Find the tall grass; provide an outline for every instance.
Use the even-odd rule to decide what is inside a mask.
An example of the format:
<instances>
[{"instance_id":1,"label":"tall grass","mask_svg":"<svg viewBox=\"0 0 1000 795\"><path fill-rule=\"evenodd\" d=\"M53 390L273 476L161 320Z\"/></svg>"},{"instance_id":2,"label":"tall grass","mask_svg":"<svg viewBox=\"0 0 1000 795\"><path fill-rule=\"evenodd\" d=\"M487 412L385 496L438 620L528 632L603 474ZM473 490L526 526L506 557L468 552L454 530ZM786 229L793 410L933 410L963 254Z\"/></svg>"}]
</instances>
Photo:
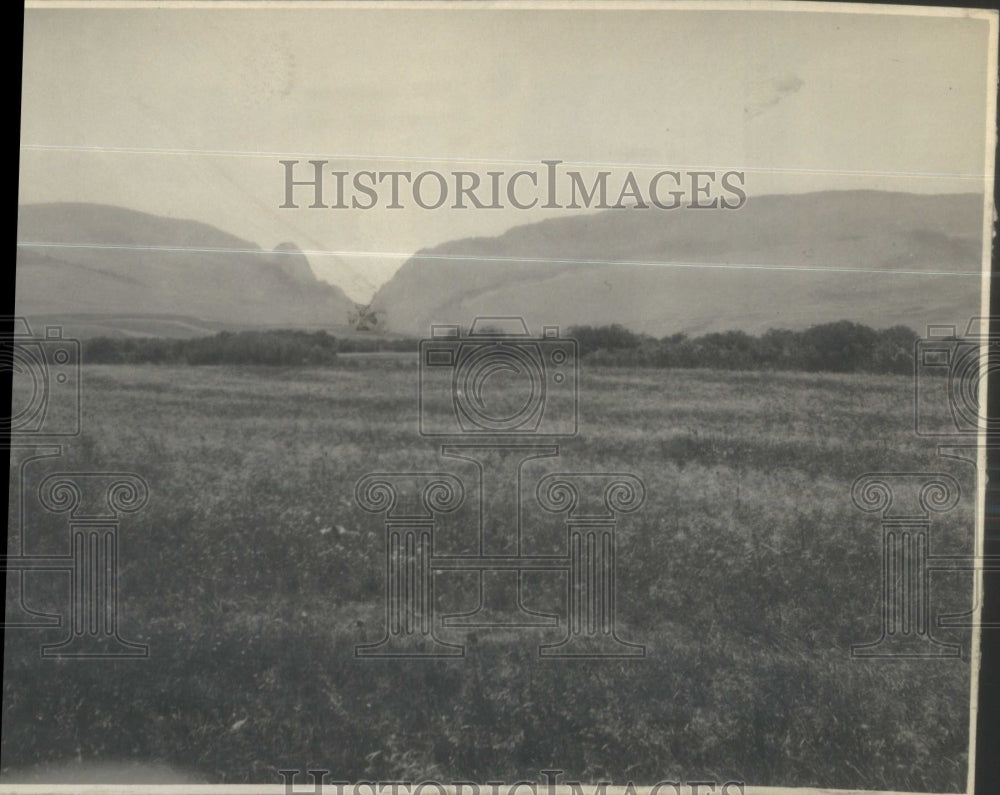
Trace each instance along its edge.
<instances>
[{"instance_id":1,"label":"tall grass","mask_svg":"<svg viewBox=\"0 0 1000 795\"><path fill-rule=\"evenodd\" d=\"M416 361L364 359L332 368L85 366L83 437L70 445L59 469L135 470L152 488L148 508L122 525L121 634L150 645L150 660L94 663L39 661L38 642L58 640L59 633L8 632L5 654L2 768L66 759L145 759L197 770L216 782L276 781L282 767L322 767L345 779L515 779L556 765L569 777L650 783L667 778L727 777L755 784L958 791L965 782L969 689L968 636L936 629L941 638L964 644L964 660L851 661L849 645L877 638L881 567L879 522L851 505L850 483L864 471L952 471L966 488L967 500L935 525L934 549L955 553L972 550L971 468L937 459L933 445L912 435L911 381L905 377L583 368L579 435L561 444L560 470L635 472L646 483L647 504L620 524L618 615L622 636L649 647L642 661L539 660L536 645L556 637L551 631L479 632L464 661L358 661L352 648L381 636L383 559L381 521L353 505L353 483L368 471L452 468L417 431ZM526 574L526 595L536 609L563 610L565 585L556 575ZM943 574L933 582L935 611L967 609L969 579ZM58 608L65 601L64 581L38 576L30 588L34 606ZM59 545L66 529L55 517L38 516L32 529L43 544ZM442 587L443 611L469 609L472 597L458 585ZM473 514L459 511L448 533L466 537Z\"/></svg>"}]
</instances>

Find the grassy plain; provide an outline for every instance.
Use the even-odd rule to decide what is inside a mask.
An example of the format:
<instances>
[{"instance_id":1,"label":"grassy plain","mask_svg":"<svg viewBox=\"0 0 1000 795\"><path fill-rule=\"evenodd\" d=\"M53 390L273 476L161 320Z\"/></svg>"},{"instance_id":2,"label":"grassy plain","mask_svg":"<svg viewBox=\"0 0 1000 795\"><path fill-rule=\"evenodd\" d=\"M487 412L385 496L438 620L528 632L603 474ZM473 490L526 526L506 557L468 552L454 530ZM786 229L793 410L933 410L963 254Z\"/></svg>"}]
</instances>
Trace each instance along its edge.
<instances>
[{"instance_id":1,"label":"grassy plain","mask_svg":"<svg viewBox=\"0 0 1000 795\"><path fill-rule=\"evenodd\" d=\"M954 554L972 551L972 468L937 458L933 444L912 434L912 381L906 377L581 368L579 435L561 443L560 470L635 472L647 486L646 505L620 522L618 614L621 636L647 645L647 657L635 660L543 660L535 650L552 630L479 632L464 661L357 660L354 645L381 636L384 561L382 521L353 504L354 483L368 471L453 468L417 430L417 372L415 358L347 357L331 368L84 366L82 435L68 444L60 470L136 471L150 483L150 504L122 524L120 606L122 636L150 644L149 660L105 662L39 660L38 645L60 639L60 630L8 632L5 655L2 766L6 769L69 759L146 760L182 767L216 782L277 782L280 768L324 768L341 780L537 780L540 769L560 768L567 778L651 784L659 780L740 779L752 784L958 792L965 784L969 686L968 633L936 629L937 636L963 645L963 660L852 661L849 646L879 636L880 525L851 504L853 478L870 471L951 471L966 488L963 504L934 524L933 551ZM967 609L968 580L941 574L934 579L933 613ZM27 593L40 606L65 604L65 581L33 574ZM560 607L558 592L534 574L525 591L542 606ZM41 516L37 532L64 538L65 520Z\"/></svg>"}]
</instances>

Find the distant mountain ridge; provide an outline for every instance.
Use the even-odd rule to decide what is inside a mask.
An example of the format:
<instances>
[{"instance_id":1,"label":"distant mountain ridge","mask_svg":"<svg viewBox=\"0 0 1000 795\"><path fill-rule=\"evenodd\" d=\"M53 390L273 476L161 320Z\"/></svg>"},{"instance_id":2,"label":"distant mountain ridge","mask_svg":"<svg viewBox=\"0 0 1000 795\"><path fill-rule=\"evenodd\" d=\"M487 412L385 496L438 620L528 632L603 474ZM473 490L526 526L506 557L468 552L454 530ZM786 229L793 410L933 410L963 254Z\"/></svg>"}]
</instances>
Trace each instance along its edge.
<instances>
[{"instance_id":1,"label":"distant mountain ridge","mask_svg":"<svg viewBox=\"0 0 1000 795\"><path fill-rule=\"evenodd\" d=\"M980 311L981 196L973 194L929 196L868 191L753 197L739 210L614 210L561 217L515 227L500 236L458 239L414 254L376 294L371 305L391 334L426 335L434 322L467 325L477 316L522 316L535 334L544 325L620 324L634 331L661 336L681 331L693 334L733 329L759 334L769 328L801 329L817 323L846 319L879 328L903 323L920 332L927 323L964 323ZM307 257L291 242L270 251L199 221L163 217L106 205L61 203L19 207L18 241L56 245L17 247L16 313L44 322L61 323L75 335L198 336L229 328L329 328L344 334L355 307L341 289L316 278Z\"/></svg>"},{"instance_id":2,"label":"distant mountain ridge","mask_svg":"<svg viewBox=\"0 0 1000 795\"><path fill-rule=\"evenodd\" d=\"M293 243L284 243L269 252L250 242L195 220L169 218L106 205L75 203L54 203L19 207L18 242L53 246L17 246L16 313L29 317L75 317L80 328L97 327L108 333L140 333L144 320L153 333L163 328L164 318L177 318L171 331L181 336L216 327L344 327L354 306L341 289L317 279L305 255Z\"/></svg>"},{"instance_id":3,"label":"distant mountain ridge","mask_svg":"<svg viewBox=\"0 0 1000 795\"><path fill-rule=\"evenodd\" d=\"M973 194L931 196L871 191L848 191L751 198L741 210L609 210L519 226L497 237L460 239L416 253L376 294L372 306L384 312L390 331L425 335L433 323L467 323L476 316L515 315L524 317L535 334L542 325L619 323L633 330L659 336L680 331L694 334L738 328L756 334L773 327L799 329L821 322L848 319L878 328L903 323L919 331L926 323L961 322L980 311L982 196ZM928 275L948 271L960 275Z\"/></svg>"}]
</instances>

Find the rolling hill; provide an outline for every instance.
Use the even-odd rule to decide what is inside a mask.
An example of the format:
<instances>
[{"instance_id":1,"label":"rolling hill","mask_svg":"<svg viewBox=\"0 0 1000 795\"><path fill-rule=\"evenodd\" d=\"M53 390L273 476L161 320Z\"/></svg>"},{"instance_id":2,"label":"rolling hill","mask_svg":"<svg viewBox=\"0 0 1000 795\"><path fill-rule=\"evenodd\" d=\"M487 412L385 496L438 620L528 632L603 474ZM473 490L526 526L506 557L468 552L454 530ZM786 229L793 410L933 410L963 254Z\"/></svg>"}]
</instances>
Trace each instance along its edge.
<instances>
[{"instance_id":1,"label":"rolling hill","mask_svg":"<svg viewBox=\"0 0 1000 795\"><path fill-rule=\"evenodd\" d=\"M757 334L773 327L800 329L821 322L848 319L878 328L903 323L919 331L928 323L959 323L980 312L981 197L973 194L929 196L867 191L754 197L739 211L614 210L562 217L515 227L498 237L461 239L415 253L377 293L372 302L390 333L426 335L432 323L469 323L475 316L523 316L535 333L544 325L619 323L633 330L660 336L681 331L695 334L736 328ZM18 246L16 312L40 323L59 322L73 335L202 336L223 329L279 327L345 329L354 305L340 289L316 278L306 257L290 242L270 251L198 221L161 217L105 205L63 203L24 206L19 209L18 241L44 245Z\"/></svg>"},{"instance_id":2,"label":"rolling hill","mask_svg":"<svg viewBox=\"0 0 1000 795\"><path fill-rule=\"evenodd\" d=\"M197 221L161 217L112 206L76 203L58 203L19 207L17 269L15 304L17 315L66 323L69 333L174 336L197 336L225 328L275 327L344 327L354 305L340 289L316 278L305 256L290 242L270 251ZM24 246L23 242L53 244Z\"/></svg>"},{"instance_id":3,"label":"rolling hill","mask_svg":"<svg viewBox=\"0 0 1000 795\"><path fill-rule=\"evenodd\" d=\"M846 319L876 327L904 324L919 330L928 323L963 323L971 315L979 315L982 199L974 194L930 196L868 191L753 197L741 210L609 210L515 227L499 237L462 239L416 253L377 293L372 305L384 312L388 328L396 333L426 334L433 323L467 323L477 316L516 315L524 317L535 334L544 323L557 325L620 323L630 329L659 336L676 332L701 333L731 329L759 333L773 327L799 329L822 322Z\"/></svg>"}]
</instances>

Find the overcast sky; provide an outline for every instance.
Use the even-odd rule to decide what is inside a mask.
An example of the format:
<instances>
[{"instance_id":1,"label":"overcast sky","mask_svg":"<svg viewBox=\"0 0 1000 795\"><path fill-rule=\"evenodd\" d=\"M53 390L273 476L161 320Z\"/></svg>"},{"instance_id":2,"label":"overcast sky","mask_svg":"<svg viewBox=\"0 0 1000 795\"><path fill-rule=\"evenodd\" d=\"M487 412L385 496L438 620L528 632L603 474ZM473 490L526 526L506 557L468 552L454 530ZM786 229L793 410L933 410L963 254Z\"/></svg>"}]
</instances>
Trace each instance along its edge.
<instances>
[{"instance_id":1,"label":"overcast sky","mask_svg":"<svg viewBox=\"0 0 1000 795\"><path fill-rule=\"evenodd\" d=\"M363 300L415 250L467 235L497 234L513 225L542 219L547 211L278 209L285 195L278 153L341 156L330 168L517 170L498 161L612 163L745 169L748 198L767 193L860 188L930 192L981 192L986 152L988 24L982 19L792 12L602 10L249 8L206 9L29 9L25 14L20 202L88 201L203 221L268 248L288 239L304 249L340 252L338 257L310 256L317 273Z\"/></svg>"}]
</instances>

